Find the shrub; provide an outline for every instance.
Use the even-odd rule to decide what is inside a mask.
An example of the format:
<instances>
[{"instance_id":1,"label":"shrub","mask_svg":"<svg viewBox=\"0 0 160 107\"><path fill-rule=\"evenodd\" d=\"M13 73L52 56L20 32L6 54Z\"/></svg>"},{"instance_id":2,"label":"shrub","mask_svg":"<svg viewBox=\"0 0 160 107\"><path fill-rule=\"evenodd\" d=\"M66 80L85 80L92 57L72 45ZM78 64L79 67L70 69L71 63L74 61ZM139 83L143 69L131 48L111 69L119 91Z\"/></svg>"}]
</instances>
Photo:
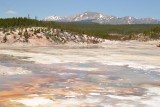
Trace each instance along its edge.
<instances>
[{"instance_id":1,"label":"shrub","mask_svg":"<svg viewBox=\"0 0 160 107\"><path fill-rule=\"evenodd\" d=\"M3 38L3 42L6 43L7 41L7 36L4 36Z\"/></svg>"},{"instance_id":2,"label":"shrub","mask_svg":"<svg viewBox=\"0 0 160 107\"><path fill-rule=\"evenodd\" d=\"M7 34L6 32L6 35L10 35L9 31Z\"/></svg>"},{"instance_id":3,"label":"shrub","mask_svg":"<svg viewBox=\"0 0 160 107\"><path fill-rule=\"evenodd\" d=\"M29 35L27 31L27 30L24 32L25 42L28 42Z\"/></svg>"}]
</instances>

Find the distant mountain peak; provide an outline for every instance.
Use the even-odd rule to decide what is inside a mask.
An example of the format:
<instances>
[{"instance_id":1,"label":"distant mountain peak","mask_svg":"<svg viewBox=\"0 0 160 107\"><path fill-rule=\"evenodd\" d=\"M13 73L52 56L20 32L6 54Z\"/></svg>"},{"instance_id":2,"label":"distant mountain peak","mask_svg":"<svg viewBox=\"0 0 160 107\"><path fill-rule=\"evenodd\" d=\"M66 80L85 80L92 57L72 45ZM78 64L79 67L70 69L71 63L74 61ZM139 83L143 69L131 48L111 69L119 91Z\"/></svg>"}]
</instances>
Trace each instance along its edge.
<instances>
[{"instance_id":1,"label":"distant mountain peak","mask_svg":"<svg viewBox=\"0 0 160 107\"><path fill-rule=\"evenodd\" d=\"M100 13L94 12L83 12L85 13L81 13L76 15L71 18L72 21L78 21L91 20L108 20L114 18L113 16L105 15Z\"/></svg>"},{"instance_id":2,"label":"distant mountain peak","mask_svg":"<svg viewBox=\"0 0 160 107\"><path fill-rule=\"evenodd\" d=\"M133 17L129 16L121 17L117 17L109 15L107 15L95 12L91 12L87 11L87 12L82 13L72 16L68 17L54 16L49 16L44 19L44 21L51 21L66 22L84 22L82 23L87 22L93 23L108 24L160 24L160 20L159 19L149 18L140 18L140 19Z\"/></svg>"}]
</instances>

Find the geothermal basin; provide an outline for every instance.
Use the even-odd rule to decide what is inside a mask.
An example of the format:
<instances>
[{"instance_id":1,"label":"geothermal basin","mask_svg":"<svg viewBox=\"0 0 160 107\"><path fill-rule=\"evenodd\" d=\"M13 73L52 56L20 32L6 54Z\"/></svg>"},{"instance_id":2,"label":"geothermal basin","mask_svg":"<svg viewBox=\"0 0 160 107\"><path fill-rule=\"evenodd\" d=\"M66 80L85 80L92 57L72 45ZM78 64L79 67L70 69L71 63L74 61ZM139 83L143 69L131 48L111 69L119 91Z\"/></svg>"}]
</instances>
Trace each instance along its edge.
<instances>
[{"instance_id":1,"label":"geothermal basin","mask_svg":"<svg viewBox=\"0 0 160 107\"><path fill-rule=\"evenodd\" d=\"M75 45L71 44L65 45L58 45L47 47L30 46L28 47L18 47L6 46L0 47L0 107L158 107L160 103L160 49L154 45L154 42L145 42L129 41L125 42L115 41L107 41L101 44L95 45Z\"/></svg>"}]
</instances>

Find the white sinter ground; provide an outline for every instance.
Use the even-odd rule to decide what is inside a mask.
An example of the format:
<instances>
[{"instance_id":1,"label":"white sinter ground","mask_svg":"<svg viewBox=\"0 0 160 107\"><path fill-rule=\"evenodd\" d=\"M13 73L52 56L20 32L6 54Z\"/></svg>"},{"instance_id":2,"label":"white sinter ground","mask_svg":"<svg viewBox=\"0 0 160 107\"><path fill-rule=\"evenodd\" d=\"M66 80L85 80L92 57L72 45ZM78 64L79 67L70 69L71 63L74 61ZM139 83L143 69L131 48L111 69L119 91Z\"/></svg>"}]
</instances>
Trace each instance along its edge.
<instances>
[{"instance_id":1,"label":"white sinter ground","mask_svg":"<svg viewBox=\"0 0 160 107\"><path fill-rule=\"evenodd\" d=\"M38 96L33 97L29 98L23 98L11 100L11 102L14 102L22 104L26 106L36 107L40 107L44 106L49 107L66 107L66 105L71 107L78 106L84 104L90 104L94 107L98 106L107 107L135 107L139 106L146 107L156 107L160 102L160 97L159 88L156 84L146 83L143 80L143 72L145 77L154 77L155 75L150 73L151 71L159 73L160 71L160 49L156 45L157 41L144 42L132 41L127 41L123 42L117 41L107 41L104 43L96 45L92 45L82 44L83 45L67 44L62 46L44 47L28 47L22 48L16 47L12 48L0 49L0 53L4 55L8 55L16 57L26 57L20 60L29 62L30 60L34 64L50 65L55 64L60 65L63 69L78 70L76 71L87 72L87 75L83 75L82 80L77 82L80 83L89 80L88 83L93 83L92 85L96 84L100 81L101 83L97 85L102 88L103 89L97 89L101 91L92 90L87 94L85 99L81 98L80 100L76 98L76 94L70 94L65 96L66 99L62 99L57 102L56 100L52 100L46 97ZM136 80L135 78L128 74L126 75L122 75L114 72L116 76L112 76L110 81L107 77L113 74L108 75L102 74L107 72L106 68L103 69L103 67L107 67L108 65L112 65L118 67L129 69L135 69L136 73L142 75L136 78L143 81L144 83L139 84L134 81L126 81L126 78L132 77L130 80ZM1 69L0 70L1 71L5 70L7 75L25 74L29 74L33 72L26 70L22 68L7 67L0 65ZM58 72L57 74L61 77L66 76L66 78L70 76L76 76L77 72L71 73ZM142 88L146 89L145 94L141 90L139 95L138 91ZM109 87L103 87L103 82L103 81L111 85L105 85ZM116 78L117 74L118 76L124 76L124 78ZM134 93L138 93L138 95L131 95ZM131 86L126 86L132 82ZM71 86L66 86L68 90ZM69 79L68 81L73 81L73 79ZM124 70L124 73L128 72ZM102 93L106 91L106 94ZM91 73L96 72L97 74ZM88 66L91 64L93 66ZM83 81L83 79L87 79ZM139 86L138 88L135 86ZM122 95L125 93L126 95ZM120 72L123 73L123 71ZM150 85L144 85L148 84ZM140 94L143 93L143 95Z\"/></svg>"}]
</instances>

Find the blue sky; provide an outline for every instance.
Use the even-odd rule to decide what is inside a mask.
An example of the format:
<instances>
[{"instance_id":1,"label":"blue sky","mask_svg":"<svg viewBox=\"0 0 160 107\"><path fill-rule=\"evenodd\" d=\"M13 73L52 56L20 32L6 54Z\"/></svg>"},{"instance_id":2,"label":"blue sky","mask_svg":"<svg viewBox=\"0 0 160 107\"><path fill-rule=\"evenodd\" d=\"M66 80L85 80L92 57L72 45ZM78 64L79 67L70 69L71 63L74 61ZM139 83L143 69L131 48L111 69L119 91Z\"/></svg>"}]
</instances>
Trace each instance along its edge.
<instances>
[{"instance_id":1,"label":"blue sky","mask_svg":"<svg viewBox=\"0 0 160 107\"><path fill-rule=\"evenodd\" d=\"M88 11L104 13L105 14L112 15L120 17L127 16L133 16L138 18L147 17L151 17L160 19L160 0L0 0L0 18L13 17L26 17L29 13L31 18L32 17L38 16L38 19L42 19L47 16L53 15L66 16L74 15L80 13Z\"/></svg>"}]
</instances>

